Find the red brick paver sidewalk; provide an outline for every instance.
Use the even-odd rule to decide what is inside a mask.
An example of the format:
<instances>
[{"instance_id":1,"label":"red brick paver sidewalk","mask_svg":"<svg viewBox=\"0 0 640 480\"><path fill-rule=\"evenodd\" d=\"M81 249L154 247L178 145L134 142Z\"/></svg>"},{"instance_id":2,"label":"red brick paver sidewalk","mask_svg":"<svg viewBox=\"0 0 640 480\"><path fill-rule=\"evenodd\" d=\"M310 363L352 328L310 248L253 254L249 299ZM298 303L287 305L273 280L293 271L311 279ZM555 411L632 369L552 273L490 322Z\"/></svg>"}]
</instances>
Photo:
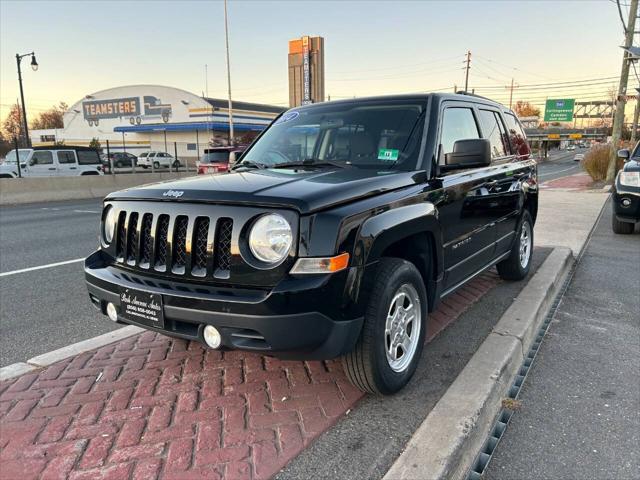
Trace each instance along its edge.
<instances>
[{"instance_id":1,"label":"red brick paver sidewalk","mask_svg":"<svg viewBox=\"0 0 640 480\"><path fill-rule=\"evenodd\" d=\"M334 424L363 396L346 381L339 361L319 362L282 361L244 352L220 352L205 349L199 345L146 332L0 384L0 479L90 479L217 478L240 479L268 478L280 470L315 438ZM497 275L492 272L483 275L449 298L429 319L429 339L433 337L474 302L498 283Z\"/></svg>"}]
</instances>

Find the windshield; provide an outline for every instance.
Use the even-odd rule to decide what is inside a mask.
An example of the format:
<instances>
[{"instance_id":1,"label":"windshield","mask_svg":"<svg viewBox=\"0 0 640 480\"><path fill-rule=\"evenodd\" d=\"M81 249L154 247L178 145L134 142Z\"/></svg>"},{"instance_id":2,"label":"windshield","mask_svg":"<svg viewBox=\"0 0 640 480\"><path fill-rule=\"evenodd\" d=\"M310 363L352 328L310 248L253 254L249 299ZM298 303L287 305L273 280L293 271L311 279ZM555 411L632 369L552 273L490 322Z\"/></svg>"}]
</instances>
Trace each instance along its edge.
<instances>
[{"instance_id":1,"label":"windshield","mask_svg":"<svg viewBox=\"0 0 640 480\"><path fill-rule=\"evenodd\" d=\"M32 150L26 149L27 150L21 149L19 150L18 151L18 156L19 158L21 163L25 162L29 155L31 151ZM16 149L9 151L5 158L5 162L10 163L16 163Z\"/></svg>"},{"instance_id":2,"label":"windshield","mask_svg":"<svg viewBox=\"0 0 640 480\"><path fill-rule=\"evenodd\" d=\"M205 153L201 159L201 163L228 163L229 159L229 151L220 151L218 152Z\"/></svg>"},{"instance_id":3,"label":"windshield","mask_svg":"<svg viewBox=\"0 0 640 480\"><path fill-rule=\"evenodd\" d=\"M411 100L387 101L320 105L316 107L286 112L262 135L254 146L245 154L243 161L272 167L285 163L309 161L334 163L355 166L361 168L409 170L415 169L419 153L425 115L426 101Z\"/></svg>"}]
</instances>

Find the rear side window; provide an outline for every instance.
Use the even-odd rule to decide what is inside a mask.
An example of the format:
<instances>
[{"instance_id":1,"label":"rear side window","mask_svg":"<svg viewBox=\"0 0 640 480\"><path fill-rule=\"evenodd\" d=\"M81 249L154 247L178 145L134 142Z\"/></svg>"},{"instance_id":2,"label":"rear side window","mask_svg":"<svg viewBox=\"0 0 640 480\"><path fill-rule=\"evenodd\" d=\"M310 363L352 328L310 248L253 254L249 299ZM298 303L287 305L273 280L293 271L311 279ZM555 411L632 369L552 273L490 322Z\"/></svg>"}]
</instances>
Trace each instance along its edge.
<instances>
[{"instance_id":1,"label":"rear side window","mask_svg":"<svg viewBox=\"0 0 640 480\"><path fill-rule=\"evenodd\" d=\"M73 151L58 151L57 153L58 163L61 164L75 164L76 162L75 156Z\"/></svg>"},{"instance_id":2,"label":"rear side window","mask_svg":"<svg viewBox=\"0 0 640 480\"><path fill-rule=\"evenodd\" d=\"M453 152L454 143L459 140L476 139L481 138L478 129L474 116L473 110L469 108L459 108L447 108L444 112L443 116L441 137L442 153L446 156Z\"/></svg>"},{"instance_id":3,"label":"rear side window","mask_svg":"<svg viewBox=\"0 0 640 480\"><path fill-rule=\"evenodd\" d=\"M52 152L48 151L35 151L30 161L30 165L42 165L53 164L53 157Z\"/></svg>"},{"instance_id":4,"label":"rear side window","mask_svg":"<svg viewBox=\"0 0 640 480\"><path fill-rule=\"evenodd\" d=\"M497 112L486 110L479 110L479 115L483 133L483 138L488 139L490 142L492 159L503 157L507 155L508 149L504 142L502 121L499 118Z\"/></svg>"},{"instance_id":5,"label":"rear side window","mask_svg":"<svg viewBox=\"0 0 640 480\"><path fill-rule=\"evenodd\" d=\"M76 152L78 157L78 162L80 165L84 165L101 164L100 159L97 151L84 151L80 150Z\"/></svg>"},{"instance_id":6,"label":"rear side window","mask_svg":"<svg viewBox=\"0 0 640 480\"><path fill-rule=\"evenodd\" d=\"M149 154L148 152L144 152L140 154L140 158L143 158L148 156Z\"/></svg>"},{"instance_id":7,"label":"rear side window","mask_svg":"<svg viewBox=\"0 0 640 480\"><path fill-rule=\"evenodd\" d=\"M507 124L508 135L513 153L521 157L528 157L531 152L530 148L526 139L526 136L520 124L514 115L506 112L504 116Z\"/></svg>"}]
</instances>

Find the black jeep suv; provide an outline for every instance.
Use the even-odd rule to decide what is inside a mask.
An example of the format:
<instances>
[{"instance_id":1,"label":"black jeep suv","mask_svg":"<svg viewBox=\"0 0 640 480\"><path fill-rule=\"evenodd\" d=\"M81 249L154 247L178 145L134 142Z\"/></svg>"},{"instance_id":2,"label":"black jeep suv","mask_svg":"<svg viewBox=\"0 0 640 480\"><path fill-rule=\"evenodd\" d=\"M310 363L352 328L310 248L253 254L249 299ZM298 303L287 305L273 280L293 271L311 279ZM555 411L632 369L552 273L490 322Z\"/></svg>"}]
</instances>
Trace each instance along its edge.
<instances>
[{"instance_id":1,"label":"black jeep suv","mask_svg":"<svg viewBox=\"0 0 640 480\"><path fill-rule=\"evenodd\" d=\"M538 199L537 170L520 123L509 109L484 98L462 94L427 94L360 99L309 105L283 112L252 144L229 174L201 176L134 188L110 194L103 202L100 249L85 260L86 277L91 301L114 321L133 324L172 336L202 342L213 348L244 349L285 358L328 359L341 356L346 374L355 385L365 391L389 394L403 387L415 371L424 344L428 315L443 297L495 264L502 279L517 280L528 275Z\"/></svg>"}]
</instances>

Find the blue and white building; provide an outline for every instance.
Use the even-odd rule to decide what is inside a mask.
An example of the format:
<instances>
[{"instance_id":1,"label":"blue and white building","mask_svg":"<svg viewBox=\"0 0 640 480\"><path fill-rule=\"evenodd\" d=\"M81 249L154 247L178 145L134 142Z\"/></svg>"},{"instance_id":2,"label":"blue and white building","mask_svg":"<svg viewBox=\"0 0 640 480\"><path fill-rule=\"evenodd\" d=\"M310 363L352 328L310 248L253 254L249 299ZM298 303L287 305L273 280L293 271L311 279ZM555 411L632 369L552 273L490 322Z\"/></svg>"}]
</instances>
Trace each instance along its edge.
<instances>
[{"instance_id":1,"label":"blue and white building","mask_svg":"<svg viewBox=\"0 0 640 480\"><path fill-rule=\"evenodd\" d=\"M72 105L64 115L64 128L53 130L36 130L30 133L34 145L63 141L69 145L87 145L96 138L104 150L108 140L110 149L114 151L126 151L136 154L146 150L166 151L172 154L176 151L181 158L195 159L212 145L226 145L229 137L228 101L224 99L206 98L177 88L155 85L136 85L112 88L87 95ZM232 108L235 139L237 143L248 143L286 108L277 106L235 101Z\"/></svg>"}]
</instances>

